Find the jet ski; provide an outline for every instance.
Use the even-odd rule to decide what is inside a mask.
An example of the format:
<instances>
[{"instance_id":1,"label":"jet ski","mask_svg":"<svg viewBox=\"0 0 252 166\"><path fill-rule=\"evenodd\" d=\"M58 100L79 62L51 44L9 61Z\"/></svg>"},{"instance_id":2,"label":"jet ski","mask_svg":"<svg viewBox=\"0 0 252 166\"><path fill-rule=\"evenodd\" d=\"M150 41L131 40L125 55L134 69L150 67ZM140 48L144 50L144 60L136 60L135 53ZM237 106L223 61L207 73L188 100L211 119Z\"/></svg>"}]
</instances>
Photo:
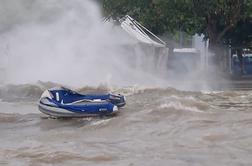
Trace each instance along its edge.
<instances>
[{"instance_id":1,"label":"jet ski","mask_svg":"<svg viewBox=\"0 0 252 166\"><path fill-rule=\"evenodd\" d=\"M57 117L81 117L90 116L109 115L114 114L118 112L118 108L123 107L126 103L126 98L119 94L117 95L108 93L106 94L81 94L77 92L64 87L59 87L46 90L44 92L41 96L38 106L40 111L50 116Z\"/></svg>"}]
</instances>

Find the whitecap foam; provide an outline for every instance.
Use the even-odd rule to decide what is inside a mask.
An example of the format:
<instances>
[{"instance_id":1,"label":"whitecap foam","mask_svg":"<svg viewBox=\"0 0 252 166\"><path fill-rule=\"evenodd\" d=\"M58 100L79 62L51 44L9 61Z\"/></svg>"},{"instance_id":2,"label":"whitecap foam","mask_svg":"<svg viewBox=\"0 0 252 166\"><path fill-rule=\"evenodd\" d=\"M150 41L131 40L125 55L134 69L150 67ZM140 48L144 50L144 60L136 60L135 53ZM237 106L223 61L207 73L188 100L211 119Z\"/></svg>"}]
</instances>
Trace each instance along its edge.
<instances>
[{"instance_id":1,"label":"whitecap foam","mask_svg":"<svg viewBox=\"0 0 252 166\"><path fill-rule=\"evenodd\" d=\"M162 104L158 107L161 109L172 109L186 111L201 113L204 112L200 110L196 107L192 107L181 104L183 103L177 102L173 102L169 103Z\"/></svg>"},{"instance_id":2,"label":"whitecap foam","mask_svg":"<svg viewBox=\"0 0 252 166\"><path fill-rule=\"evenodd\" d=\"M109 118L111 119L104 119L95 121L91 121L90 125L93 126L103 126L108 124L113 118Z\"/></svg>"}]
</instances>

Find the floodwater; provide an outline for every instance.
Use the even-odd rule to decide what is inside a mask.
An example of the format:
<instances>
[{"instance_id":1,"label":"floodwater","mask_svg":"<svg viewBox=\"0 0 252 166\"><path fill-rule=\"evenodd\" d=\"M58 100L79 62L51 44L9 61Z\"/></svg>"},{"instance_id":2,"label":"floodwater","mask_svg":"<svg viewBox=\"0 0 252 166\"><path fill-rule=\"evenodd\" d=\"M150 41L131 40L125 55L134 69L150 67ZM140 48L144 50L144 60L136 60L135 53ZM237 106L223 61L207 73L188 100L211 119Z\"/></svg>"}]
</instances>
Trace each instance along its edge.
<instances>
[{"instance_id":1,"label":"floodwater","mask_svg":"<svg viewBox=\"0 0 252 166\"><path fill-rule=\"evenodd\" d=\"M80 119L55 119L49 118L38 111L37 106L37 100L45 88L38 85L9 85L0 87L0 95L1 99L0 106L0 165L31 165L42 166L57 165L61 166L68 165L108 165L137 166L142 165L151 166L155 165L188 166L248 166L252 165L252 91L230 91L208 92L198 92L182 91L171 88L161 89L156 88L150 89L146 89L138 87L116 88L106 88L102 87L94 90L109 90L117 93L121 93L127 95L127 104L117 116L109 117L86 118ZM91 88L85 87L79 90L84 92Z\"/></svg>"}]
</instances>

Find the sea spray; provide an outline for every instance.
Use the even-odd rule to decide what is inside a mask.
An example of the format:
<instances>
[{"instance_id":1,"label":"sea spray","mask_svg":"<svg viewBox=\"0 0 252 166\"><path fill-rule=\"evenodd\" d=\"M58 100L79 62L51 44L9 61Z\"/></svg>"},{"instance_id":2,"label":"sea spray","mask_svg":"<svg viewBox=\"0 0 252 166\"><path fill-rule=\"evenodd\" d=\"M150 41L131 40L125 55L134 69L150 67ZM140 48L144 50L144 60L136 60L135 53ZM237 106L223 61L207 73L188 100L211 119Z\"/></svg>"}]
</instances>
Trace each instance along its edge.
<instances>
[{"instance_id":1,"label":"sea spray","mask_svg":"<svg viewBox=\"0 0 252 166\"><path fill-rule=\"evenodd\" d=\"M0 40L1 45L5 48L1 56L2 59L8 59L5 69L6 75L5 82L17 84L26 83L34 83L39 80L44 81L50 81L77 87L81 87L86 85L97 86L101 84L125 86L137 85L160 86L167 86L167 81L161 77L157 77L162 73L160 69L155 68L154 61L147 60L154 57L147 57L141 49L133 49L133 57L132 50L136 45L136 41L131 38L119 27L117 27L110 23L103 23L101 14L98 5L91 1L87 0L83 1L79 0L74 0L70 1L64 0L41 1L37 0L26 0L20 1L8 0L3 0L1 5L1 11L3 11L0 16L1 29ZM135 62L140 58L141 62L139 64Z\"/></svg>"}]
</instances>

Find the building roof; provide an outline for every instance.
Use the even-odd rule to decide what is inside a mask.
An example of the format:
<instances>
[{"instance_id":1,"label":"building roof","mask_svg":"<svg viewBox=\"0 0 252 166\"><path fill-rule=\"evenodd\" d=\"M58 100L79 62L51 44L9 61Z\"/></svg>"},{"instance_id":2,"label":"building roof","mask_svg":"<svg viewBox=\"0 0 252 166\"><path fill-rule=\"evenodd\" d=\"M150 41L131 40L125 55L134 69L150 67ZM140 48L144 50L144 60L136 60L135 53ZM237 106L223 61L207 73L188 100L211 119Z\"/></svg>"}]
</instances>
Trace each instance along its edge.
<instances>
[{"instance_id":1,"label":"building roof","mask_svg":"<svg viewBox=\"0 0 252 166\"><path fill-rule=\"evenodd\" d=\"M163 41L150 31L138 22L129 16L127 15L120 20L122 29L126 31L130 36L134 38L138 41L142 43L148 44L157 47L166 47L166 43Z\"/></svg>"}]
</instances>

